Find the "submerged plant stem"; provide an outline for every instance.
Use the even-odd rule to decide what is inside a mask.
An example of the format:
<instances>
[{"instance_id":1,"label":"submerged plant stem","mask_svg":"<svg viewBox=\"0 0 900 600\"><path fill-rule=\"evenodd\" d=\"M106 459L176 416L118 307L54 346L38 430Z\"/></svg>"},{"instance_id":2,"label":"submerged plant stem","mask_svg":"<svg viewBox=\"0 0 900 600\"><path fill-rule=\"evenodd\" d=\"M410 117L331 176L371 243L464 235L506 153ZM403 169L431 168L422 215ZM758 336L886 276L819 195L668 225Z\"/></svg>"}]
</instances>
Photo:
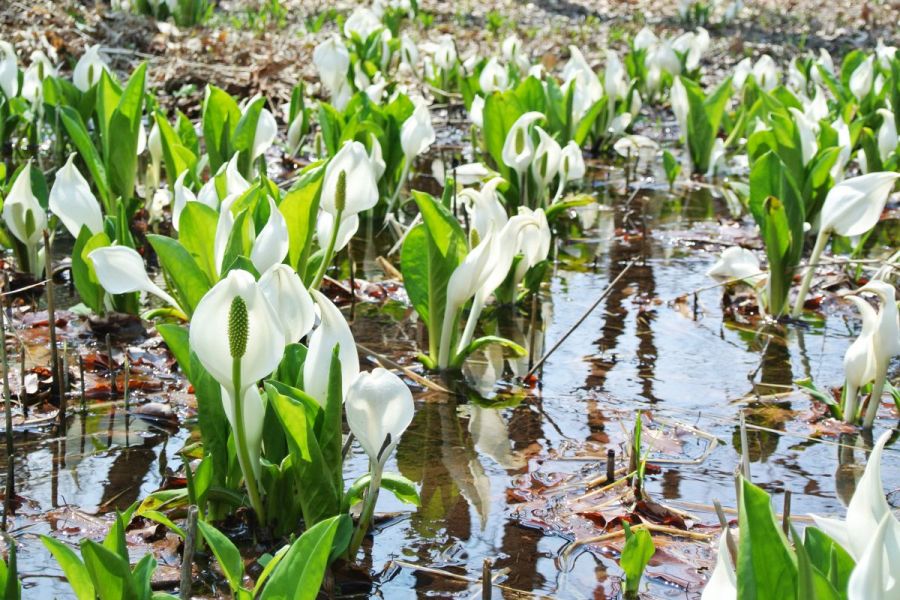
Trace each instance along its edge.
<instances>
[{"instance_id":1,"label":"submerged plant stem","mask_svg":"<svg viewBox=\"0 0 900 600\"><path fill-rule=\"evenodd\" d=\"M241 391L241 358L234 358L232 367L235 399L234 412L235 443L239 464L243 474L251 504L261 524L265 524L266 518L258 489L254 472L250 460L247 444L243 412L243 399Z\"/></svg>"}]
</instances>

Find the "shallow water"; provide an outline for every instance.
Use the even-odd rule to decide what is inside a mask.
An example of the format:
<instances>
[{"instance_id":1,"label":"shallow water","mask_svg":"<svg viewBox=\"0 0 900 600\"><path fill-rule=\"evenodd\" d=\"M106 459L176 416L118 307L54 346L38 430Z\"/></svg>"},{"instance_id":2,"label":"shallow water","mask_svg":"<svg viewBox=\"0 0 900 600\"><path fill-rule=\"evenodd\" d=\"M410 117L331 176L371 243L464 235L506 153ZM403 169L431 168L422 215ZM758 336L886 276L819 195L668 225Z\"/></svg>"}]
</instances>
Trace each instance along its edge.
<instances>
[{"instance_id":1,"label":"shallow water","mask_svg":"<svg viewBox=\"0 0 900 600\"><path fill-rule=\"evenodd\" d=\"M621 456L638 410L644 411L652 444L650 460L659 459L660 473L649 474L644 486L651 498L694 513L702 524L717 523L706 507L716 498L729 508L735 505L733 472L740 459L738 414L746 409L752 480L768 490L779 507L785 490L792 491L792 514L842 513L864 464L864 452L841 451L839 445L871 444L852 435L811 440L811 403L804 394L790 391L792 380L809 376L822 388L842 384L842 354L860 326L851 312L829 304L825 321L788 325L786 338L724 321L719 288L690 293L711 283L704 273L730 239L742 236L742 229L731 224L729 207L704 187L680 199L659 188L636 194L630 203L601 177L597 187L601 208L583 217L593 221L581 234L576 227L556 251L558 261L539 306L541 332L534 335L536 358L565 334L629 262L635 262L610 293L542 367L539 385L528 388L513 381L527 370L527 361L507 361L492 352L467 367L468 386L444 381L455 393L419 392L416 415L388 467L418 483L423 506L413 510L382 493L377 511L391 515L377 526L374 546L367 543L364 568L372 575L343 583L341 596L386 598L473 597L480 584L412 568L409 564L449 571L477 581L487 557L506 598L520 597L512 589L553 598L602 598L615 594L619 584L616 544L572 547L569 542L586 534L585 521L566 513L565 502L522 502L521 490L548 490L547 499L561 481L577 485L603 473L607 447ZM181 466L177 454L190 433L183 427L172 436L163 426L126 415L123 408L105 406L71 419L66 436L31 431L16 439L16 491L24 500L11 528L19 543L19 561L28 597L66 597L69 591L36 535L53 531L62 539L104 535L106 525L91 515L125 507L159 487L166 474ZM359 343L415 368L416 329L408 311L393 301L385 311L364 303L354 307L352 327ZM708 543L667 545L647 571L652 597L697 597L709 560ZM515 312L501 311L488 324L519 343L530 344L528 305ZM159 394L136 393L132 403L171 397L182 420L188 415L181 382L169 381ZM883 481L888 491L900 487L900 452L890 447L884 456ZM348 481L367 469L362 451L354 449L347 468ZM667 436L680 423L705 434ZM880 419L875 434L896 423ZM371 255L356 257L371 272ZM705 457L710 436L719 444ZM675 455L686 464L669 463Z\"/></svg>"}]
</instances>

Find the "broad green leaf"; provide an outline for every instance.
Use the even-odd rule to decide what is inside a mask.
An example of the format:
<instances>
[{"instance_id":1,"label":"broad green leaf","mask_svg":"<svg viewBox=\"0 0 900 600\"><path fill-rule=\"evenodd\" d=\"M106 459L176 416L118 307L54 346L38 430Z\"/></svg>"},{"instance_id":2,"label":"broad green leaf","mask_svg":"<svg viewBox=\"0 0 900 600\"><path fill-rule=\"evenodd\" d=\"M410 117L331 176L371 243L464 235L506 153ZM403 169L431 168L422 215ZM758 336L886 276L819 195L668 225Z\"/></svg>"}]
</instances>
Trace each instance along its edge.
<instances>
[{"instance_id":1,"label":"broad green leaf","mask_svg":"<svg viewBox=\"0 0 900 600\"><path fill-rule=\"evenodd\" d=\"M198 266L203 270L210 284L218 281L218 272L216 267L214 247L214 239L219 215L215 210L199 202L187 202L180 216L179 225L179 240Z\"/></svg>"},{"instance_id":2,"label":"broad green leaf","mask_svg":"<svg viewBox=\"0 0 900 600\"><path fill-rule=\"evenodd\" d=\"M110 142L106 157L106 164L111 193L118 196L127 203L133 197L137 166L137 147L144 95L146 63L142 63L132 74L115 110L112 114L109 129ZM134 211L129 210L129 215Z\"/></svg>"},{"instance_id":3,"label":"broad green leaf","mask_svg":"<svg viewBox=\"0 0 900 600\"><path fill-rule=\"evenodd\" d=\"M850 576L856 565L849 553L821 530L810 525L804 532L804 541L803 545L811 563L820 571L825 574L842 599L846 599Z\"/></svg>"},{"instance_id":4,"label":"broad green leaf","mask_svg":"<svg viewBox=\"0 0 900 600\"><path fill-rule=\"evenodd\" d=\"M102 313L104 307L103 302L105 291L100 284L92 262L86 258L95 249L112 245L106 233L101 232L94 235L84 225L73 247L72 256L72 275L75 286L82 301L96 313Z\"/></svg>"},{"instance_id":5,"label":"broad green leaf","mask_svg":"<svg viewBox=\"0 0 900 600\"><path fill-rule=\"evenodd\" d=\"M260 596L260 600L316 600L337 532L343 521L350 518L346 515L340 515L323 521L310 528L294 543L273 571Z\"/></svg>"},{"instance_id":6,"label":"broad green leaf","mask_svg":"<svg viewBox=\"0 0 900 600\"><path fill-rule=\"evenodd\" d=\"M381 483L381 488L390 491L399 501L416 506L421 506L421 500L415 483L398 473L383 473ZM346 492L345 505L348 509L357 503L363 500L365 490L367 489L371 480L371 474L365 474L356 480Z\"/></svg>"},{"instance_id":7,"label":"broad green leaf","mask_svg":"<svg viewBox=\"0 0 900 600\"><path fill-rule=\"evenodd\" d=\"M81 541L81 551L85 566L92 579L96 593L101 600L138 600L133 578L128 562L109 549L88 539Z\"/></svg>"},{"instance_id":8,"label":"broad green leaf","mask_svg":"<svg viewBox=\"0 0 900 600\"><path fill-rule=\"evenodd\" d=\"M243 560L237 547L222 533L214 527L202 520L197 521L198 530L203 536L216 557L222 571L230 585L232 592L235 592L241 588L244 570Z\"/></svg>"},{"instance_id":9,"label":"broad green leaf","mask_svg":"<svg viewBox=\"0 0 900 600\"><path fill-rule=\"evenodd\" d=\"M207 94L203 104L202 127L207 151L209 158L210 171L214 173L218 171L222 164L231 158L234 152L230 145L230 141L241 117L241 112L236 102L227 92L210 84L207 88Z\"/></svg>"},{"instance_id":10,"label":"broad green leaf","mask_svg":"<svg viewBox=\"0 0 900 600\"><path fill-rule=\"evenodd\" d=\"M92 579L85 565L74 551L63 543L51 537L42 535L41 540L54 557L62 569L78 600L95 600L96 596Z\"/></svg>"},{"instance_id":11,"label":"broad green leaf","mask_svg":"<svg viewBox=\"0 0 900 600\"><path fill-rule=\"evenodd\" d=\"M637 592L643 572L655 552L655 547L650 534L646 529L641 529L634 533L627 522L623 521L626 540L620 559L620 565L625 574L625 585L626 593L633 593Z\"/></svg>"},{"instance_id":12,"label":"broad green leaf","mask_svg":"<svg viewBox=\"0 0 900 600\"><path fill-rule=\"evenodd\" d=\"M812 563L803 543L792 524L791 527L792 537L795 542L794 546L797 558L798 574L798 598L813 600L840 600L841 596L827 578L825 574Z\"/></svg>"},{"instance_id":13,"label":"broad green leaf","mask_svg":"<svg viewBox=\"0 0 900 600\"><path fill-rule=\"evenodd\" d=\"M69 136L88 168L91 178L99 193L107 213L110 211L111 202L106 169L100 155L94 145L79 113L73 108L66 106L59 109L59 113L64 126Z\"/></svg>"},{"instance_id":14,"label":"broad green leaf","mask_svg":"<svg viewBox=\"0 0 900 600\"><path fill-rule=\"evenodd\" d=\"M161 266L165 271L168 278L174 285L176 294L184 310L190 317L199 302L211 287L209 279L182 244L178 241L166 236L150 234L146 237L157 254Z\"/></svg>"},{"instance_id":15,"label":"broad green leaf","mask_svg":"<svg viewBox=\"0 0 900 600\"><path fill-rule=\"evenodd\" d=\"M746 480L742 480L739 516L740 535L737 560L738 597L745 600L768 600L776 598L798 598L798 576L797 559L774 516L771 508L769 494Z\"/></svg>"},{"instance_id":16,"label":"broad green leaf","mask_svg":"<svg viewBox=\"0 0 900 600\"><path fill-rule=\"evenodd\" d=\"M499 345L511 351L513 356L521 358L528 354L526 349L520 345L508 339L497 336L484 336L474 340L455 357L453 362L455 366L459 367L470 354L488 345L494 344Z\"/></svg>"},{"instance_id":17,"label":"broad green leaf","mask_svg":"<svg viewBox=\"0 0 900 600\"><path fill-rule=\"evenodd\" d=\"M15 541L8 544L8 564L0 557L0 590L3 590L5 600L21 600L21 586L18 575Z\"/></svg>"},{"instance_id":18,"label":"broad green leaf","mask_svg":"<svg viewBox=\"0 0 900 600\"><path fill-rule=\"evenodd\" d=\"M502 158L502 150L508 133L517 119L526 112L521 105L514 91L507 91L502 93L494 93L486 97L483 112L483 134L486 148L494 163L494 167L503 175L509 175L509 170Z\"/></svg>"}]
</instances>

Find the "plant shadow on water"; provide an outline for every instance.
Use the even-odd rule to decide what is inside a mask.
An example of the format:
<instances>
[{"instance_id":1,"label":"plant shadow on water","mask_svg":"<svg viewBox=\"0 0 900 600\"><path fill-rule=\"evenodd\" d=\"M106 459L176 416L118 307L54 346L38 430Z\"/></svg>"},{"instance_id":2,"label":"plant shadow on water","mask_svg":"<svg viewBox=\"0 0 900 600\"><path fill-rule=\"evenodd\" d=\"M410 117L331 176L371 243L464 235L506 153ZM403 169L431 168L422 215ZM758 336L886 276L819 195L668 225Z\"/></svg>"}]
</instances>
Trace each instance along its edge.
<instances>
[{"instance_id":1,"label":"plant shadow on water","mask_svg":"<svg viewBox=\"0 0 900 600\"><path fill-rule=\"evenodd\" d=\"M856 435L826 436L823 443L812 440L814 408L806 395L793 391L792 380L810 375L821 387L840 384L842 354L853 333L838 315L817 324L758 329L725 316L718 288L690 294L709 285L705 273L721 246L752 236L749 228L733 225L727 204L704 187L678 195L652 188L625 195L610 178L595 183L600 203L580 208L562 226L555 270L532 318L528 300L520 309L495 309L484 325L530 349L533 362L562 337L628 263L635 262L602 303L541 367L540 383L521 384L530 360L505 357L496 347L473 358L465 368L465 381L439 381L450 393L419 387L415 417L389 466L420 486L421 507L411 510L386 493L379 498L376 543L366 542L362 574L337 573L343 597L469 597L478 590L483 559L490 558L504 597L608 597L621 589L620 543L590 544L568 555L570 542L602 532L590 519L571 511L565 489L585 490L584 483L602 472L608 448L623 456L636 411L646 411L651 464L660 459L644 485L648 496L698 516L698 523L715 524L710 505L713 499L734 507L734 469L740 457L739 411L745 411L753 480L780 499L785 489L793 492L793 513L841 513L865 464ZM160 390L136 392L129 415L120 403L95 406L84 416L75 410L64 436L43 431L19 433L16 439L16 493L20 503L11 529L21 543L19 559L26 589L43 597L62 597L68 589L37 537L41 533L101 538L109 524L101 514L126 507L161 486L181 463L177 453L190 436L191 401L182 378L170 378ZM420 373L414 357L422 335L400 295L381 294L382 307L358 301L350 311L353 333L370 363L380 355ZM665 542L646 571L653 597L697 597L711 565L709 544ZM354 241L356 274L375 279L375 257L386 251L383 232L374 242ZM174 429L136 414L149 401L168 402L183 424ZM900 485L897 451L887 452L883 472L888 490ZM358 449L347 458L350 480L367 471L367 457ZM160 577L174 576L179 557L162 555ZM146 354L144 340L127 342L132 362ZM81 331L80 344L91 334Z\"/></svg>"}]
</instances>

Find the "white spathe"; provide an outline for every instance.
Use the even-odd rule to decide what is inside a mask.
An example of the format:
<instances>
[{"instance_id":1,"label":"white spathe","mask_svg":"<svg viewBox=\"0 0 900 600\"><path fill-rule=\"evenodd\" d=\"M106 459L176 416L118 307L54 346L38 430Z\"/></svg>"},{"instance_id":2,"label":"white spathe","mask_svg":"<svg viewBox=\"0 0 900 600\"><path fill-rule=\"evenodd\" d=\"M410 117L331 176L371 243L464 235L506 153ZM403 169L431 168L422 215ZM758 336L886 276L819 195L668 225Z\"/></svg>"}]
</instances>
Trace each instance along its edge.
<instances>
[{"instance_id":1,"label":"white spathe","mask_svg":"<svg viewBox=\"0 0 900 600\"><path fill-rule=\"evenodd\" d=\"M99 233L103 227L103 218L100 206L87 181L82 175L74 164L75 152L69 156L64 166L57 171L55 179L49 195L49 207L52 213L58 216L60 220L73 237L77 238L85 225L92 234Z\"/></svg>"},{"instance_id":2,"label":"white spathe","mask_svg":"<svg viewBox=\"0 0 900 600\"><path fill-rule=\"evenodd\" d=\"M892 172L877 172L847 179L837 184L828 192L821 211L821 232L833 232L846 237L861 235L870 230L878 221L893 187L900 174Z\"/></svg>"},{"instance_id":3,"label":"white spathe","mask_svg":"<svg viewBox=\"0 0 900 600\"><path fill-rule=\"evenodd\" d=\"M278 264L265 271L258 281L264 295L271 305L282 324L286 343L296 343L312 329L315 321L315 308L311 296L299 276L290 266L283 264Z\"/></svg>"},{"instance_id":4,"label":"white spathe","mask_svg":"<svg viewBox=\"0 0 900 600\"><path fill-rule=\"evenodd\" d=\"M359 375L359 360L353 335L341 311L318 290L310 290L312 297L318 307L320 322L311 335L303 375L304 391L324 406L327 402L330 367L334 348L339 345L339 359L341 371L342 400L347 397L348 390Z\"/></svg>"},{"instance_id":5,"label":"white spathe","mask_svg":"<svg viewBox=\"0 0 900 600\"><path fill-rule=\"evenodd\" d=\"M88 258L92 263L98 279L102 287L110 294L120 294L136 292L144 292L152 294L162 299L171 306L181 310L176 300L151 280L146 271L143 258L135 249L124 246L108 246L95 249L88 254Z\"/></svg>"},{"instance_id":6,"label":"white spathe","mask_svg":"<svg viewBox=\"0 0 900 600\"><path fill-rule=\"evenodd\" d=\"M414 412L414 404L412 395L406 384L397 376L385 369L379 367L368 373L361 373L348 390L345 408L348 425L375 467L376 471L381 470L399 442L401 437L411 423Z\"/></svg>"}]
</instances>

